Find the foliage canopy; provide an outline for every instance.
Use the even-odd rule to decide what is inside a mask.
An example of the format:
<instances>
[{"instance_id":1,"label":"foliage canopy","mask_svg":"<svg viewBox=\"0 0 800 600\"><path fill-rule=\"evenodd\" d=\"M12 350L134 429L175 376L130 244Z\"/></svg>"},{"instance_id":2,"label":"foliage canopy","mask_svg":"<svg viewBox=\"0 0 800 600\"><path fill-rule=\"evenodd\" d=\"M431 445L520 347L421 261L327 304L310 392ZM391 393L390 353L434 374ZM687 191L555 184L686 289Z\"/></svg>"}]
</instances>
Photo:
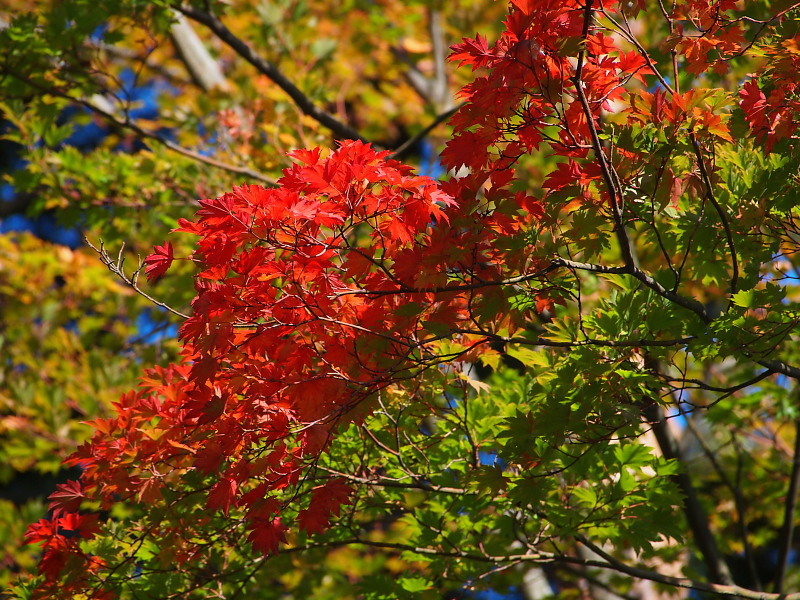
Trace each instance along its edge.
<instances>
[{"instance_id":1,"label":"foliage canopy","mask_svg":"<svg viewBox=\"0 0 800 600\"><path fill-rule=\"evenodd\" d=\"M168 347L106 414L91 415L92 436L65 459L81 476L57 486L47 516L29 527L26 538L42 547L37 576L17 582L16 597L74 598L365 597L439 597L449 589L520 586L524 572L545 572L559 593L647 597L652 586L763 600L797 597L793 529L800 472L797 253L798 229L798 7L782 1L679 0L670 5L610 0L512 0L498 30L461 39L449 54L465 81L453 111L442 58L444 6L420 2L431 44L410 37L419 23L406 16L379 41L368 30L404 8L349 1L342 36L325 42L337 20L312 1L259 6L118 2L96 6L73 0L40 15L19 12L0 33L7 55L0 68L4 113L28 163L11 176L44 209L66 204L105 238L95 250L128 291L88 302L154 301L179 321L180 349ZM192 23L236 65L212 82L192 74L202 92L184 104L169 96L173 65L162 41L170 36L191 71L179 29ZM61 116L75 105L116 128L118 148L101 145L86 156L63 144L74 131ZM165 114L143 123L119 55L162 82ZM441 180L418 174L399 159L448 118ZM133 274L110 247L123 241L156 247ZM337 42L377 58L353 75L333 59ZM409 117L402 108L402 88L425 99ZM383 62L406 65L409 87L399 86ZM338 83L359 89L363 106L352 107L354 95L335 96ZM379 123L393 108L396 120L398 143ZM168 208L191 189L210 199ZM277 6L293 17L291 32L283 32ZM123 203L136 197L135 219Z\"/></svg>"}]
</instances>

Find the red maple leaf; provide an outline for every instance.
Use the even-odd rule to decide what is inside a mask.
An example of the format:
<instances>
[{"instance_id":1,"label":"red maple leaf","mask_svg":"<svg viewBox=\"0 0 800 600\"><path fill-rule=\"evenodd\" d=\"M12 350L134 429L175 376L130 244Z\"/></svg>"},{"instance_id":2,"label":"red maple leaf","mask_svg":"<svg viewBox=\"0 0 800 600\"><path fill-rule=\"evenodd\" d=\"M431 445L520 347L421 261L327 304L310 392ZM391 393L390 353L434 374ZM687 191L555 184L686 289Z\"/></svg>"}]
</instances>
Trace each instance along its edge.
<instances>
[{"instance_id":1,"label":"red maple leaf","mask_svg":"<svg viewBox=\"0 0 800 600\"><path fill-rule=\"evenodd\" d=\"M223 514L228 515L231 503L235 496L239 484L233 478L224 478L213 487L209 493L206 506L210 510L222 510Z\"/></svg>"},{"instance_id":2,"label":"red maple leaf","mask_svg":"<svg viewBox=\"0 0 800 600\"><path fill-rule=\"evenodd\" d=\"M466 131L449 140L441 154L442 163L451 168L458 169L465 166L475 170L481 169L489 161L488 146L493 140L487 138L487 131L476 132ZM493 136L495 132L490 132Z\"/></svg>"},{"instance_id":3,"label":"red maple leaf","mask_svg":"<svg viewBox=\"0 0 800 600\"><path fill-rule=\"evenodd\" d=\"M67 561L68 555L65 548L61 547L52 547L46 550L41 559L39 565L39 572L44 575L49 580L54 580L59 576Z\"/></svg>"},{"instance_id":4,"label":"red maple leaf","mask_svg":"<svg viewBox=\"0 0 800 600\"><path fill-rule=\"evenodd\" d=\"M342 480L337 478L329 481L313 490L308 508L298 512L298 519L300 528L310 533L322 532L329 527L331 516L338 515L342 505L351 503L350 497L353 489Z\"/></svg>"},{"instance_id":5,"label":"red maple leaf","mask_svg":"<svg viewBox=\"0 0 800 600\"><path fill-rule=\"evenodd\" d=\"M166 242L161 246L155 245L153 253L146 258L144 262L145 266L145 273L149 281L154 281L161 278L171 265L174 259L173 248L171 242Z\"/></svg>"},{"instance_id":6,"label":"red maple leaf","mask_svg":"<svg viewBox=\"0 0 800 600\"><path fill-rule=\"evenodd\" d=\"M76 512L69 512L58 519L59 527L65 530L73 532L82 538L88 539L93 537L100 530L99 523L99 514L80 514Z\"/></svg>"},{"instance_id":7,"label":"red maple leaf","mask_svg":"<svg viewBox=\"0 0 800 600\"><path fill-rule=\"evenodd\" d=\"M254 527L248 538L252 545L253 549L268 554L276 552L280 544L286 542L286 538L285 533L287 528L282 522L279 516L273 519L257 522Z\"/></svg>"},{"instance_id":8,"label":"red maple leaf","mask_svg":"<svg viewBox=\"0 0 800 600\"><path fill-rule=\"evenodd\" d=\"M555 170L550 173L545 180L543 187L554 190L557 190L570 185L579 185L583 176L583 172L580 166L577 162L571 160L567 163L558 163Z\"/></svg>"},{"instance_id":9,"label":"red maple leaf","mask_svg":"<svg viewBox=\"0 0 800 600\"><path fill-rule=\"evenodd\" d=\"M586 37L586 47L589 53L596 56L608 54L612 52L616 49L612 36L605 35L601 32Z\"/></svg>"},{"instance_id":10,"label":"red maple leaf","mask_svg":"<svg viewBox=\"0 0 800 600\"><path fill-rule=\"evenodd\" d=\"M487 66L497 58L490 51L488 47L488 41L486 37L477 34L475 39L462 38L462 44L456 44L451 47L452 52L448 59L452 62L459 61L459 67L466 65L472 65L473 71L483 66Z\"/></svg>"},{"instance_id":11,"label":"red maple leaf","mask_svg":"<svg viewBox=\"0 0 800 600\"><path fill-rule=\"evenodd\" d=\"M329 481L320 489L320 496L325 498L326 505L334 514L338 515L340 507L345 504L351 504L350 496L353 490L350 486L345 483L342 479L337 478Z\"/></svg>"},{"instance_id":12,"label":"red maple leaf","mask_svg":"<svg viewBox=\"0 0 800 600\"><path fill-rule=\"evenodd\" d=\"M388 237L387 242L392 245L398 244L402 245L413 241L414 230L406 224L402 218L396 217L383 222L378 229Z\"/></svg>"},{"instance_id":13,"label":"red maple leaf","mask_svg":"<svg viewBox=\"0 0 800 600\"><path fill-rule=\"evenodd\" d=\"M752 129L757 130L761 129L766 126L767 122L766 116L767 102L766 97L760 88L757 82L751 79L745 83L739 93L741 99L739 103Z\"/></svg>"},{"instance_id":14,"label":"red maple leaf","mask_svg":"<svg viewBox=\"0 0 800 600\"><path fill-rule=\"evenodd\" d=\"M310 507L307 509L303 509L298 512L298 522L300 528L310 534L323 532L328 528L330 521L330 512L314 510Z\"/></svg>"},{"instance_id":15,"label":"red maple leaf","mask_svg":"<svg viewBox=\"0 0 800 600\"><path fill-rule=\"evenodd\" d=\"M24 535L27 544L33 544L42 541L49 542L56 534L57 528L52 520L43 518L36 522L29 525Z\"/></svg>"},{"instance_id":16,"label":"red maple leaf","mask_svg":"<svg viewBox=\"0 0 800 600\"><path fill-rule=\"evenodd\" d=\"M204 473L210 474L216 471L222 463L225 457L222 447L217 440L213 439L207 442L196 454L194 462L195 467Z\"/></svg>"},{"instance_id":17,"label":"red maple leaf","mask_svg":"<svg viewBox=\"0 0 800 600\"><path fill-rule=\"evenodd\" d=\"M82 489L81 483L78 481L71 480L66 483L56 485L57 491L52 493L48 498L52 501L49 507L56 514L65 511L76 511L80 506L82 500L85 496Z\"/></svg>"},{"instance_id":18,"label":"red maple leaf","mask_svg":"<svg viewBox=\"0 0 800 600\"><path fill-rule=\"evenodd\" d=\"M653 74L653 70L649 67L645 58L637 52L632 51L628 52L620 52L616 66L621 71L623 75L630 75L641 82L646 83L643 76Z\"/></svg>"}]
</instances>

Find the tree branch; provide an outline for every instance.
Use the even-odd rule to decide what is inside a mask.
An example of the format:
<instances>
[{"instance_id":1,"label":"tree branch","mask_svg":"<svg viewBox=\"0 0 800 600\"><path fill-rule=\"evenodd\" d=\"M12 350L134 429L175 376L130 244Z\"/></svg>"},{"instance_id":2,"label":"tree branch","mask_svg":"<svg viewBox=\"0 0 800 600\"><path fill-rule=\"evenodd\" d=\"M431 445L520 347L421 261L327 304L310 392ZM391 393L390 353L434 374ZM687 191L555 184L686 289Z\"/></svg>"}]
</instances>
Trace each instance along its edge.
<instances>
[{"instance_id":1,"label":"tree branch","mask_svg":"<svg viewBox=\"0 0 800 600\"><path fill-rule=\"evenodd\" d=\"M23 76L10 71L6 71L9 75L30 86L35 88L44 93L59 97L84 107L103 118L114 126L131 131L144 139L151 140L180 155L222 170L246 176L270 186L276 185L276 180L250 168L234 165L217 160L190 149L177 144L156 132L148 131L126 117L122 119L109 110L100 106L91 100L83 98L76 98L62 91L52 88L47 88L29 80Z\"/></svg>"},{"instance_id":2,"label":"tree branch","mask_svg":"<svg viewBox=\"0 0 800 600\"><path fill-rule=\"evenodd\" d=\"M456 291L463 291L479 289L493 286L514 285L536 279L544 276L560 267L597 273L618 274L630 274L630 269L626 267L609 267L604 265L585 263L559 258L552 259L549 265L535 272L501 280L475 280L471 283L448 285L429 288L413 288L405 286L400 286L396 289L390 290L347 290L335 293L335 297L350 295L367 295L376 296L422 293L444 293Z\"/></svg>"},{"instance_id":3,"label":"tree branch","mask_svg":"<svg viewBox=\"0 0 800 600\"><path fill-rule=\"evenodd\" d=\"M278 554L293 554L321 548L336 548L346 546L361 546L409 552L429 556L453 557L483 563L498 564L519 563L548 564L570 564L611 570L637 578L684 589L691 589L730 598L740 598L746 600L800 600L800 593L782 594L759 592L734 585L724 585L702 582L687 578L682 578L665 575L652 570L631 566L615 558L587 540L579 537L580 542L600 556L603 560L583 559L562 554L558 555L546 552L537 552L503 555L478 554L464 551L452 551L431 547L419 547L408 544L367 540L359 537L354 537L349 539L314 543L287 548L281 548Z\"/></svg>"},{"instance_id":4,"label":"tree branch","mask_svg":"<svg viewBox=\"0 0 800 600\"><path fill-rule=\"evenodd\" d=\"M449 93L446 66L446 57L447 45L445 40L444 31L442 24L442 14L441 10L433 9L429 9L429 28L433 49L434 75L431 88L432 90L431 100L437 110L444 111L452 107L452 98Z\"/></svg>"},{"instance_id":5,"label":"tree branch","mask_svg":"<svg viewBox=\"0 0 800 600\"><path fill-rule=\"evenodd\" d=\"M729 570L719 551L715 540L709 526L708 517L698 498L690 477L685 467L678 444L666 420L662 407L655 402L644 408L644 414L650 423L664 458L678 461L683 467L679 472L671 477L684 495L684 512L711 580L716 583L726 585L733 585L733 580Z\"/></svg>"},{"instance_id":6,"label":"tree branch","mask_svg":"<svg viewBox=\"0 0 800 600\"><path fill-rule=\"evenodd\" d=\"M88 246L97 253L101 261L110 271L116 275L129 287L152 303L184 319L188 319L189 316L154 298L142 290L138 285L138 277L142 267L140 266L135 270L133 275L129 278L125 273L123 267L124 261L123 252L125 246L123 242L116 260L111 257L101 241L99 248L93 245L89 238L84 238Z\"/></svg>"},{"instance_id":7,"label":"tree branch","mask_svg":"<svg viewBox=\"0 0 800 600\"><path fill-rule=\"evenodd\" d=\"M344 139L353 139L367 142L369 141L352 128L317 106L274 65L260 56L247 44L229 30L214 14L200 10L191 6L178 4L173 7L181 13L211 30L215 35L260 72L271 80L283 90L294 102L301 111L332 131L338 137Z\"/></svg>"},{"instance_id":8,"label":"tree branch","mask_svg":"<svg viewBox=\"0 0 800 600\"><path fill-rule=\"evenodd\" d=\"M204 91L209 91L216 88L226 92L230 92L230 86L218 63L210 54L184 15L173 9L173 14L176 20L170 28L170 37L192 80Z\"/></svg>"},{"instance_id":9,"label":"tree branch","mask_svg":"<svg viewBox=\"0 0 800 600\"><path fill-rule=\"evenodd\" d=\"M731 254L732 266L732 272L730 284L730 294L736 294L738 287L739 269L737 252L728 220L721 206L717 201L713 192L713 188L709 174L706 168L705 164L699 144L693 132L689 132L689 138L693 148L705 189L707 198L714 208L719 218L724 230L728 247Z\"/></svg>"},{"instance_id":10,"label":"tree branch","mask_svg":"<svg viewBox=\"0 0 800 600\"><path fill-rule=\"evenodd\" d=\"M186 148L175 143L158 133L146 130L128 119L120 120L114 115L96 106L88 100L69 98L101 116L116 126L132 131L144 139L148 139L156 142L170 150L191 159L225 171L245 176L271 186L277 185L276 180L250 168L226 163L204 155L196 151Z\"/></svg>"},{"instance_id":11,"label":"tree branch","mask_svg":"<svg viewBox=\"0 0 800 600\"><path fill-rule=\"evenodd\" d=\"M795 441L791 476L786 500L784 505L785 511L778 544L779 552L774 588L774 592L779 594L783 592L784 579L789 555L792 548L794 523L795 514L798 496L798 488L800 488L800 418L795 418Z\"/></svg>"},{"instance_id":12,"label":"tree branch","mask_svg":"<svg viewBox=\"0 0 800 600\"><path fill-rule=\"evenodd\" d=\"M595 273L631 275L659 295L692 312L708 325L715 319L711 318L702 303L692 298L686 297L664 287L651 276L637 267L630 265L613 267L570 260L559 257L551 260L549 265L536 272L502 280L476 280L471 283L441 286L424 289L401 286L392 290L367 290L363 289L345 290L335 293L336 297L354 295L382 296L404 294L432 294L473 290L494 286L515 285L540 278L559 268L565 268ZM767 372L759 375L756 380L762 379L770 374L779 373L800 381L800 368L789 365L779 360L759 359L742 350L744 356L765 368Z\"/></svg>"},{"instance_id":13,"label":"tree branch","mask_svg":"<svg viewBox=\"0 0 800 600\"><path fill-rule=\"evenodd\" d=\"M605 562L597 561L584 561L584 564L610 569L641 579L645 579L672 586L687 589L692 589L713 594L724 597L739 598L747 600L800 600L800 593L782 594L759 592L738 586L699 582L694 580L669 576L657 572L630 566L615 558L587 540L579 537L579 541L603 558Z\"/></svg>"},{"instance_id":14,"label":"tree branch","mask_svg":"<svg viewBox=\"0 0 800 600\"><path fill-rule=\"evenodd\" d=\"M440 124L448 119L467 103L462 103L437 115L433 121L419 132L407 140L397 148L393 152L388 158L398 160L404 159L415 145L424 138L434 129Z\"/></svg>"},{"instance_id":15,"label":"tree branch","mask_svg":"<svg viewBox=\"0 0 800 600\"><path fill-rule=\"evenodd\" d=\"M594 120L594 116L583 89L582 74L586 52L584 43L578 57L574 76L571 80L574 86L576 95L580 104L586 120L590 135L592 147L598 162L608 191L615 231L624 263L632 269L638 269L638 262L634 254L631 241L625 229L623 218L620 191L616 185L612 167L603 149ZM592 11L593 0L586 0L584 8L584 19L582 35L584 42L588 37Z\"/></svg>"},{"instance_id":16,"label":"tree branch","mask_svg":"<svg viewBox=\"0 0 800 600\"><path fill-rule=\"evenodd\" d=\"M703 381L696 379L682 377L678 378L663 376L665 381L672 382L679 382L685 387L687 383L692 384L693 388L722 393L723 393L725 398L735 392L750 386L774 374L774 371L766 370L757 375L737 385L726 387L712 386ZM703 406L705 409L707 406Z\"/></svg>"},{"instance_id":17,"label":"tree branch","mask_svg":"<svg viewBox=\"0 0 800 600\"><path fill-rule=\"evenodd\" d=\"M335 470L327 467L319 466L318 468L326 472L349 481L369 486L413 490L460 496L476 495L476 493L463 488L456 488L431 484L421 479L416 479L414 483L404 483L400 481L379 477L366 478Z\"/></svg>"}]
</instances>

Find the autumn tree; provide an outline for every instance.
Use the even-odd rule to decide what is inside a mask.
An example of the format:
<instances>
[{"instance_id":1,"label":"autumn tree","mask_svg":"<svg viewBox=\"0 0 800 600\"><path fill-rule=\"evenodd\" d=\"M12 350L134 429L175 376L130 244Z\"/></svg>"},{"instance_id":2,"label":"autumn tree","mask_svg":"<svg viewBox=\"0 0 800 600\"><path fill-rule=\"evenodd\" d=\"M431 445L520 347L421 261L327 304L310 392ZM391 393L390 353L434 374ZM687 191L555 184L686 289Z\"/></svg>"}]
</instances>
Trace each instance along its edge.
<instances>
[{"instance_id":1,"label":"autumn tree","mask_svg":"<svg viewBox=\"0 0 800 600\"><path fill-rule=\"evenodd\" d=\"M391 49L433 115L404 142L376 130L375 115L341 98L314 99L313 69L292 79L270 56L289 46L267 8L259 15L272 40L260 51L248 37L248 14L221 5L118 2L84 20L17 18L5 29L4 93L17 97L15 135L40 162L19 178L32 189L70 189L92 175L42 167L70 154L18 116L55 121L66 105L80 105L148 149L134 154L108 153L114 163L173 169L161 152L184 157L189 179L201 174L207 191L193 215L148 213L175 226L140 265L126 266L108 241L91 240L101 261L127 286L179 320L180 352L174 361L145 369L137 387L115 402L113 413L92 420L93 436L65 460L81 474L51 494L50 514L29 527L26 539L40 546L39 576L17 583L18 597L408 597L434 597L478 587L505 588L539 576L547 593L634 596L696 592L763 600L796 596L795 508L800 471L797 323L798 62L797 7L784 2L678 1L671 5L607 0L512 0L498 32L467 37L451 47L450 59L466 79L453 110L442 63L443 8L429 5L430 61L416 60L410 40ZM221 111L218 135L205 137L200 117L175 132L143 127L118 106L103 107L105 87L123 80L104 62L131 38L154 40L141 68L160 66L158 40L191 25L260 77L256 91L271 90L297 111L277 127L300 123L299 139L265 128L279 101L266 96ZM448 118L441 181L420 175L400 159ZM235 173L237 182L220 192L206 168ZM354 3L347 6L379 19L381 11ZM95 54L99 25L106 48Z\"/></svg>"}]
</instances>

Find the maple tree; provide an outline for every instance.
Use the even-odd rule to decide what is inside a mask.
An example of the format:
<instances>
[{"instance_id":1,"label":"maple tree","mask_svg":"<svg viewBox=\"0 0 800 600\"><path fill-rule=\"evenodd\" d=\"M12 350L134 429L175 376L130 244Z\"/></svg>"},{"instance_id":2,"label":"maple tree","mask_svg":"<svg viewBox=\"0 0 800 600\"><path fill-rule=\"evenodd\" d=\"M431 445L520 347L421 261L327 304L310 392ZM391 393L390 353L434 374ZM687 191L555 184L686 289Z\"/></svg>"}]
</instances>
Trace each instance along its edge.
<instances>
[{"instance_id":1,"label":"maple tree","mask_svg":"<svg viewBox=\"0 0 800 600\"><path fill-rule=\"evenodd\" d=\"M565 596L583 589L641 597L654 593L647 585L764 600L795 597L798 572L792 561L800 462L797 324L798 161L797 130L798 6L786 3L691 0L653 8L641 2L512 0L496 41L479 34L453 46L450 60L475 72L461 91L441 159L450 172L441 182L421 175L344 122L314 106L290 81L278 84L311 117L340 138L331 148L293 149L280 177L237 185L216 198L201 200L194 218L180 218L169 241L159 243L139 268L152 283L192 270L194 299L186 312L161 302L181 319L179 360L146 370L137 388L116 401L112 415L92 420L94 435L66 460L81 473L51 495L51 514L29 527L27 538L41 545L40 576L18 584L18 593L42 597L276 597L291 594L436 597L449 588L519 585L523 570L543 570ZM283 76L204 7L164 5L203 25L274 82ZM102 246L99 257L137 291L158 298L161 282L145 293ZM352 582L336 561L373 560ZM307 557L303 581L281 578L301 555Z\"/></svg>"}]
</instances>

